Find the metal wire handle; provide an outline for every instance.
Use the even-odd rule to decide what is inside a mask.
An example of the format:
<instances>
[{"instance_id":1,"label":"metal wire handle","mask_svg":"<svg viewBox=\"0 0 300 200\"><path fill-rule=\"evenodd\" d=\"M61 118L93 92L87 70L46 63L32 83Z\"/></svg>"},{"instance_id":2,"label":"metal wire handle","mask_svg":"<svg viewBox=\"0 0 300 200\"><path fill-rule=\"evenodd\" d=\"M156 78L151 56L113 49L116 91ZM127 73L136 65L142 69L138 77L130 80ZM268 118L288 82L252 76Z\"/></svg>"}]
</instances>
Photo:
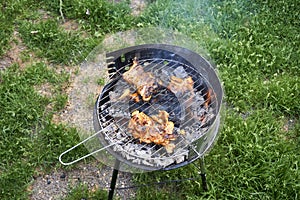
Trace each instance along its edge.
<instances>
[{"instance_id":1,"label":"metal wire handle","mask_svg":"<svg viewBox=\"0 0 300 200\"><path fill-rule=\"evenodd\" d=\"M81 142L70 148L64 152L60 154L59 158L59 162L63 165L65 165L65 166L73 164L94 154L104 150L110 147L122 142L122 140L119 141L108 145L102 148L96 150L88 154L77 159L73 161L69 162L66 163L62 161L62 156L71 151L77 147L81 145L89 140L99 134L103 131L105 130L105 128L101 130L90 136Z\"/></svg>"}]
</instances>

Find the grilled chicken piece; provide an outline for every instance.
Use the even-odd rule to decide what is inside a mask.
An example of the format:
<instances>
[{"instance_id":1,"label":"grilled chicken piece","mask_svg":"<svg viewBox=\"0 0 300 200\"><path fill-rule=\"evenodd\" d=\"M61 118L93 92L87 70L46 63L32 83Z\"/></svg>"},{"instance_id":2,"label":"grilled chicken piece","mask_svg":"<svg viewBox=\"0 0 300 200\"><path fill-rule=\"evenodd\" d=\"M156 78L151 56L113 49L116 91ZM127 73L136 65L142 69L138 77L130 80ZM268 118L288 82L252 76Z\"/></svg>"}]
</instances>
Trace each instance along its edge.
<instances>
[{"instance_id":1,"label":"grilled chicken piece","mask_svg":"<svg viewBox=\"0 0 300 200\"><path fill-rule=\"evenodd\" d=\"M143 101L149 101L151 98L151 96L156 88L157 88L157 86L155 78L151 72L145 72L142 66L140 65L139 64L136 58L133 60L133 64L127 72L123 73L123 77L125 81L126 81L130 84L134 85L137 89L137 93L140 95L141 95Z\"/></svg>"},{"instance_id":2,"label":"grilled chicken piece","mask_svg":"<svg viewBox=\"0 0 300 200\"><path fill-rule=\"evenodd\" d=\"M131 120L129 122L128 128L131 133L132 133L133 137L140 140L140 142L150 143L154 143L165 147L168 153L172 153L175 146L174 144L170 143L170 141L172 141L176 139L176 137L173 133L174 126L174 122L168 121L168 118L169 114L165 111L159 111L158 115L149 116L142 112L136 111L135 110L132 114Z\"/></svg>"},{"instance_id":3,"label":"grilled chicken piece","mask_svg":"<svg viewBox=\"0 0 300 200\"><path fill-rule=\"evenodd\" d=\"M159 82L162 82L159 80L157 80L151 72L145 72L143 68L138 62L136 58L133 60L133 64L127 72L123 73L123 76L124 80L130 84L134 85L137 89L137 93L141 96L143 101L148 101L151 99L152 95L158 87ZM175 94L185 95L185 97L188 92L188 96L192 98L193 97L195 96L194 91L194 82L190 76L186 78L182 79L175 76L171 76L169 84L167 88Z\"/></svg>"}]
</instances>

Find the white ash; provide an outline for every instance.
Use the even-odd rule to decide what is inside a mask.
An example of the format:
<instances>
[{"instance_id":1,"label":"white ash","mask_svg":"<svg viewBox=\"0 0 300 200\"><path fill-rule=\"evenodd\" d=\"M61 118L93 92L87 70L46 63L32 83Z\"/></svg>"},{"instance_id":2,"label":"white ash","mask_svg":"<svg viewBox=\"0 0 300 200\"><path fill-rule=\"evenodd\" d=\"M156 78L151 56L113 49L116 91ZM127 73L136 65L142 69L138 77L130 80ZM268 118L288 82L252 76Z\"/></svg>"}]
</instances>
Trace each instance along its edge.
<instances>
[{"instance_id":1,"label":"white ash","mask_svg":"<svg viewBox=\"0 0 300 200\"><path fill-rule=\"evenodd\" d=\"M145 159L143 160L142 161L143 165L145 165L149 166L150 165L151 167L151 163L149 162Z\"/></svg>"},{"instance_id":2,"label":"white ash","mask_svg":"<svg viewBox=\"0 0 300 200\"><path fill-rule=\"evenodd\" d=\"M110 101L113 102L114 102L118 100L121 95L122 94L120 94L117 92L112 91L109 93Z\"/></svg>"},{"instance_id":3,"label":"white ash","mask_svg":"<svg viewBox=\"0 0 300 200\"><path fill-rule=\"evenodd\" d=\"M164 69L160 69L153 71L154 76L159 78L159 79L161 82L163 86L167 86L169 84L171 75L172 73L171 68L162 68Z\"/></svg>"},{"instance_id":4,"label":"white ash","mask_svg":"<svg viewBox=\"0 0 300 200\"><path fill-rule=\"evenodd\" d=\"M170 158L166 157L168 158L162 159L157 159L156 162L158 166L163 167L163 168L168 166L174 163L174 159Z\"/></svg>"},{"instance_id":5,"label":"white ash","mask_svg":"<svg viewBox=\"0 0 300 200\"><path fill-rule=\"evenodd\" d=\"M189 151L187 149L181 148L175 149L172 155L171 155L164 153L158 153L159 151L166 152L163 148L158 149L160 150L154 150L156 149L149 147L152 145L145 146L144 144L142 149L141 144L137 144L129 142L128 143L122 144L121 145L117 144L116 145L112 147L113 151L121 153L119 154L127 160L140 165L141 164L149 166L161 167L165 167L173 163L180 163L186 160ZM111 142L114 143L120 141L116 135ZM114 133L120 135L121 135L118 131ZM113 137L109 136L111 137L106 137L111 139ZM118 136L123 139L125 137Z\"/></svg>"},{"instance_id":6,"label":"white ash","mask_svg":"<svg viewBox=\"0 0 300 200\"><path fill-rule=\"evenodd\" d=\"M124 109L119 108L115 108L111 107L113 108L108 109L109 113L109 115L113 117L114 118L126 118L130 119L130 113L123 110Z\"/></svg>"},{"instance_id":7,"label":"white ash","mask_svg":"<svg viewBox=\"0 0 300 200\"><path fill-rule=\"evenodd\" d=\"M202 92L200 92L196 91L195 94L195 100L196 102L195 103L199 105L203 105L205 102L204 95L203 97Z\"/></svg>"}]
</instances>

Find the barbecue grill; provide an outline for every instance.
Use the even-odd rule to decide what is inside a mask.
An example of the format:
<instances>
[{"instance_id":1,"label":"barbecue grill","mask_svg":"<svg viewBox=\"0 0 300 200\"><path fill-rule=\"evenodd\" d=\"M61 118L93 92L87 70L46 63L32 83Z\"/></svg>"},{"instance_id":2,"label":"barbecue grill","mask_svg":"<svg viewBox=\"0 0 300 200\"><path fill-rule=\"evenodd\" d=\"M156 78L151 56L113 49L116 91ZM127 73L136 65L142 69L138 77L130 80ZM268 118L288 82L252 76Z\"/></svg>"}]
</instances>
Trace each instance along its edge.
<instances>
[{"instance_id":1,"label":"barbecue grill","mask_svg":"<svg viewBox=\"0 0 300 200\"><path fill-rule=\"evenodd\" d=\"M220 81L212 64L204 57L186 48L173 45L161 44L144 44L129 47L106 53L106 68L105 73L100 75L105 77L105 84L97 98L93 112L93 124L95 133L67 151L60 155L60 162L67 165L76 162L83 158L67 163L62 162L61 157L66 153L93 138L97 138L98 143L93 143L93 151L84 157L95 155L104 163L114 168L109 195L109 199L112 199L116 181L119 170L124 171L139 171L172 170L187 165L204 156L211 148L218 135L221 117L220 113L222 104L223 92ZM140 124L133 120L142 116L149 121L149 126ZM163 128L166 123L171 124L172 128L167 135ZM132 81L126 80L126 74L133 73ZM138 89L143 88L148 94L147 99ZM205 175L201 170L203 183L206 184ZM134 67L139 67L139 71L134 71ZM157 142L157 137L161 138L162 142ZM204 162L201 162L201 168L204 169ZM138 113L136 118L133 113ZM146 135L150 135L147 139Z\"/></svg>"},{"instance_id":2,"label":"barbecue grill","mask_svg":"<svg viewBox=\"0 0 300 200\"><path fill-rule=\"evenodd\" d=\"M197 54L181 47L158 44L146 44L127 48L112 52L107 54L109 76L111 81L104 87L96 102L94 117L94 125L96 132L104 130L99 136L100 143L104 146L114 145L105 149L121 162L140 169L149 171L165 169L166 170L172 169L186 165L202 156L211 146L217 135L220 121L219 111L222 100L222 90L221 85L212 67L204 58ZM179 134L175 142L175 147L172 153L168 153L163 146L143 143L133 138L127 127L132 113L135 109L150 115L156 114L160 110L164 110L170 113L170 121L173 121L177 130L183 130L185 134L176 133ZM149 102L138 102L113 100L110 98L117 98L109 94L118 93L114 96L121 96L124 90L128 88L134 92L135 88L122 79L122 75L130 66L136 57L140 65L144 67L147 72L151 72L159 80L163 79L164 83L160 90L152 97L153 101ZM190 103L189 93L181 94L175 94L166 88L169 82L169 78L174 75L181 77L191 76L194 82L193 91L195 95ZM199 120L202 116L203 120Z\"/></svg>"}]
</instances>

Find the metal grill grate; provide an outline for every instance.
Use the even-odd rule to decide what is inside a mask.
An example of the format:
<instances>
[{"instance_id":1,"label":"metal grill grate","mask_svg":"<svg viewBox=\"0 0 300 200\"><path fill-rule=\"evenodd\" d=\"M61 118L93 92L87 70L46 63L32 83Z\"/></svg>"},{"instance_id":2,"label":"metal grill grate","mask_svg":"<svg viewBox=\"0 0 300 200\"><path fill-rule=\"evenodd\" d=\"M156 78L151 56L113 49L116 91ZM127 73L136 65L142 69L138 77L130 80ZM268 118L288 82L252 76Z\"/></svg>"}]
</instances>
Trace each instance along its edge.
<instances>
[{"instance_id":1,"label":"metal grill grate","mask_svg":"<svg viewBox=\"0 0 300 200\"><path fill-rule=\"evenodd\" d=\"M204 140L204 146L209 147L208 141L205 135L209 128L216 118L218 103L214 98L215 94L214 90L207 80L192 67L178 61L168 59L154 58L150 59L139 59L139 63L146 72L150 72L166 86L170 81L170 76L176 76L180 78L184 78L188 76L192 77L194 84L193 97L188 93L166 96L169 91L163 87L153 98L162 99L159 105L146 102L131 105L127 100L123 101L118 99L122 94L124 90L129 89L132 94L136 89L122 78L122 74L130 68L131 63L118 68L111 68L112 73L109 76L114 78L107 84L98 100L96 110L98 111L97 116L98 122L104 131L100 136L100 140L104 146L114 144L112 147L107 149L118 158L129 164L153 168L164 168L170 165L177 164L190 160L195 154L197 158L202 154L193 143L201 138ZM144 113L146 109L149 115L155 114L160 110L165 110L170 114L169 118L178 120L175 123L175 131L179 132L183 130L185 134L176 133L178 138L175 141L175 147L173 153L168 153L163 146L152 143L150 144L142 143L138 140L134 139L127 127L133 110L139 110ZM195 117L202 117L205 119L201 121ZM173 106L168 106L171 102L175 102ZM211 93L209 98L207 93Z\"/></svg>"}]
</instances>

